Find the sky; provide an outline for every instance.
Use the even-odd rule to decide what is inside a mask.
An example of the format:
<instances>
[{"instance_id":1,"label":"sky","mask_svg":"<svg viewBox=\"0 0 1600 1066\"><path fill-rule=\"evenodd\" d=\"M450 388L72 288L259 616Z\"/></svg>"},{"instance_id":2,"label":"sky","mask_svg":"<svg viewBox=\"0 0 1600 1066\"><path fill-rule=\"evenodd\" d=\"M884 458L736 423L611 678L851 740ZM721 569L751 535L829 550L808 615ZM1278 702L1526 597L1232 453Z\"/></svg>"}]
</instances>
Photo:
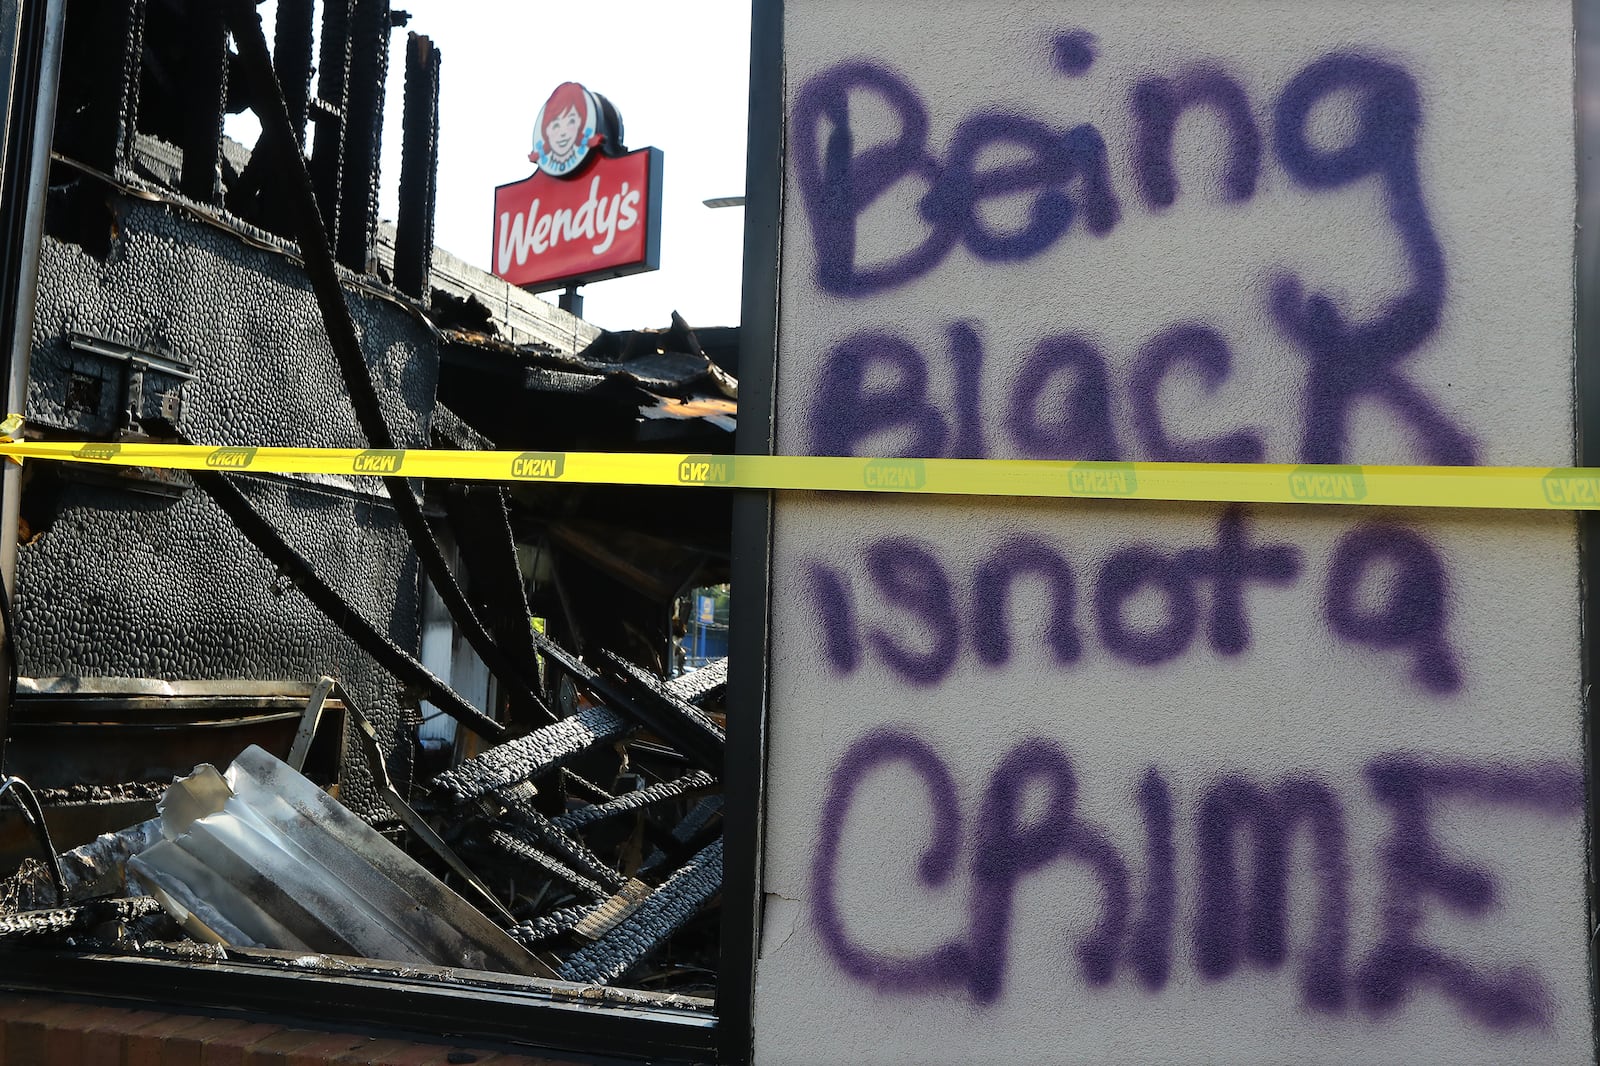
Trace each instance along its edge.
<instances>
[{"instance_id":1,"label":"sky","mask_svg":"<svg viewBox=\"0 0 1600 1066\"><path fill-rule=\"evenodd\" d=\"M745 194L750 0L694 0L690 3L595 0L557 4L541 0L393 0L393 7L411 12L411 23L393 33L380 177L380 216L393 221L397 212L406 33L428 35L442 55L435 245L475 265L490 268L494 187L529 177L534 115L558 83L575 80L612 101L623 117L627 148L658 147L664 155L660 270L584 286L584 318L606 329L662 328L676 309L692 326L738 325L744 209L704 207L703 200ZM229 134L253 144L250 120L230 122ZM258 7L271 40L275 4ZM554 304L556 292L541 296Z\"/></svg>"}]
</instances>

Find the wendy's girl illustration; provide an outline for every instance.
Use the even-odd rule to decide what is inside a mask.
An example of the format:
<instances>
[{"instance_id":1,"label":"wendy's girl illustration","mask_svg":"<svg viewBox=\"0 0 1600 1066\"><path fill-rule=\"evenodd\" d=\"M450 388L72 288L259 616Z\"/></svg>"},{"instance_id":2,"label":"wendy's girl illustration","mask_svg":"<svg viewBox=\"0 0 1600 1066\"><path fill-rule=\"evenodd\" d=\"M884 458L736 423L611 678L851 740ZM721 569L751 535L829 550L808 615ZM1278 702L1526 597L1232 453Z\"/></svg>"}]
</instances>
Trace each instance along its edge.
<instances>
[{"instance_id":1,"label":"wendy's girl illustration","mask_svg":"<svg viewBox=\"0 0 1600 1066\"><path fill-rule=\"evenodd\" d=\"M529 158L545 173L559 177L568 174L583 161L596 138L600 110L593 95L577 82L566 82L556 87L536 117L534 149Z\"/></svg>"}]
</instances>

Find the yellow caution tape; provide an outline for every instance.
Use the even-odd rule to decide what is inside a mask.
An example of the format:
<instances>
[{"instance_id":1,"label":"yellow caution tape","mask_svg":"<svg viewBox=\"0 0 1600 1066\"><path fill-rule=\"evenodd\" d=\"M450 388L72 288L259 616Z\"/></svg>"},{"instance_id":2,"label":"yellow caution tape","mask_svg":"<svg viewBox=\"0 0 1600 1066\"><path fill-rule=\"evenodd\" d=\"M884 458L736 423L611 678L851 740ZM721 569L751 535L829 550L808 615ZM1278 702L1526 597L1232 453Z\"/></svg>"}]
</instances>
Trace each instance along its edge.
<instances>
[{"instance_id":1,"label":"yellow caution tape","mask_svg":"<svg viewBox=\"0 0 1600 1066\"><path fill-rule=\"evenodd\" d=\"M1144 463L1030 460L920 459L632 453L342 449L38 442L0 442L0 456L13 459L51 459L103 465L263 473L395 476L465 480L1031 497L1552 510L1600 510L1600 469L1522 467L1330 466L1268 464Z\"/></svg>"}]
</instances>

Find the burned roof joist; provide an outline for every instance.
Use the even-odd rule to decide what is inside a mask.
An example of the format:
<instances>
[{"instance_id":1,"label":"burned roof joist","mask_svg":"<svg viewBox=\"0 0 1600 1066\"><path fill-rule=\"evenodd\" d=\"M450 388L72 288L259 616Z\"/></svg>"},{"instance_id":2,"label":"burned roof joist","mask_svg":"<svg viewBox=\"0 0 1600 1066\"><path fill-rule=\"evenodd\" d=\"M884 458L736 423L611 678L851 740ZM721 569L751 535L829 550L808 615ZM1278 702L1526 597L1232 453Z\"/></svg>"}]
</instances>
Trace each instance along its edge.
<instances>
[{"instance_id":1,"label":"burned roof joist","mask_svg":"<svg viewBox=\"0 0 1600 1066\"><path fill-rule=\"evenodd\" d=\"M482 713L411 656L396 645L351 606L315 572L314 568L258 513L228 475L197 471L191 473L195 483L223 510L251 543L288 576L318 610L385 668L400 679L419 688L429 701L476 733L492 740L505 736L505 727Z\"/></svg>"},{"instance_id":2,"label":"burned roof joist","mask_svg":"<svg viewBox=\"0 0 1600 1066\"><path fill-rule=\"evenodd\" d=\"M721 890L723 845L720 839L708 846L676 872L644 901L635 912L591 945L573 953L559 969L560 976L568 980L606 983L621 977L693 917Z\"/></svg>"},{"instance_id":3,"label":"burned roof joist","mask_svg":"<svg viewBox=\"0 0 1600 1066\"><path fill-rule=\"evenodd\" d=\"M624 794L605 803L591 804L551 820L551 825L568 832L586 829L601 821L636 811L655 804L688 796L698 791L713 787L717 784L716 778L704 771L697 770L678 778Z\"/></svg>"},{"instance_id":4,"label":"burned roof joist","mask_svg":"<svg viewBox=\"0 0 1600 1066\"><path fill-rule=\"evenodd\" d=\"M554 642L536 632L534 639L540 651L573 677L577 683L590 690L615 709L625 713L671 743L694 764L710 772L721 773L726 733L702 712L672 695L637 667L602 649L601 654L608 666L619 676L615 679L600 674Z\"/></svg>"},{"instance_id":5,"label":"burned roof joist","mask_svg":"<svg viewBox=\"0 0 1600 1066\"><path fill-rule=\"evenodd\" d=\"M728 659L722 658L710 662L703 666L689 671L666 683L665 692L683 703L699 707L710 701L721 697L726 691L728 680Z\"/></svg>"},{"instance_id":6,"label":"burned roof joist","mask_svg":"<svg viewBox=\"0 0 1600 1066\"><path fill-rule=\"evenodd\" d=\"M571 888L590 896L594 901L608 897L609 890L514 833L502 828L490 829L486 839L487 848L516 863L523 864L533 872L559 880Z\"/></svg>"},{"instance_id":7,"label":"burned roof joist","mask_svg":"<svg viewBox=\"0 0 1600 1066\"><path fill-rule=\"evenodd\" d=\"M598 706L584 709L575 715L493 748L434 778L434 786L457 802L471 802L499 789L532 779L559 767L568 759L599 744L620 737L633 726L629 719L606 707Z\"/></svg>"}]
</instances>

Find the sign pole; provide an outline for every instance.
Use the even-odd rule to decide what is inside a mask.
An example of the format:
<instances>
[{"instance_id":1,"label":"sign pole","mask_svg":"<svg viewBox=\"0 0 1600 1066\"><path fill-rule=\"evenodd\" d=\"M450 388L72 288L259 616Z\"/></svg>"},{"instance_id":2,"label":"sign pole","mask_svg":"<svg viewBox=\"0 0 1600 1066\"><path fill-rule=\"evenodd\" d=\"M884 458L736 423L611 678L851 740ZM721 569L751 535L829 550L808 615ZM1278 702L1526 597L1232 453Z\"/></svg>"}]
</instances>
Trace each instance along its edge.
<instances>
[{"instance_id":1,"label":"sign pole","mask_svg":"<svg viewBox=\"0 0 1600 1066\"><path fill-rule=\"evenodd\" d=\"M581 318L583 314L583 298L577 285L569 285L558 299L558 305L560 309L566 311L575 316Z\"/></svg>"}]
</instances>

